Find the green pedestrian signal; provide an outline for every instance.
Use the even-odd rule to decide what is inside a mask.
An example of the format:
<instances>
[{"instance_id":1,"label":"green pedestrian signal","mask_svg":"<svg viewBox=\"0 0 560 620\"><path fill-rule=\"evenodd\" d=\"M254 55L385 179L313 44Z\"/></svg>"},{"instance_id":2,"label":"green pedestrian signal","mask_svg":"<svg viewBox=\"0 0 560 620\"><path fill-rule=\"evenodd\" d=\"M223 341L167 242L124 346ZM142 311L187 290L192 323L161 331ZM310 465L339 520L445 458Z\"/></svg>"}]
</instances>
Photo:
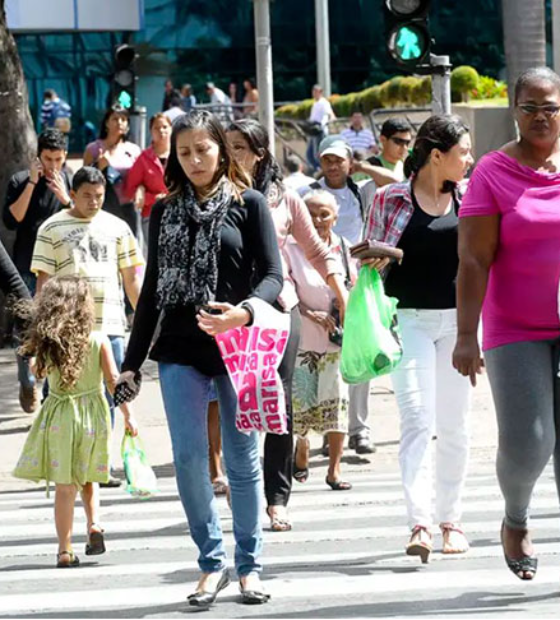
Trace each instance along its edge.
<instances>
[{"instance_id":1,"label":"green pedestrian signal","mask_svg":"<svg viewBox=\"0 0 560 620\"><path fill-rule=\"evenodd\" d=\"M122 108L129 109L132 107L132 99L131 95L127 92L122 90L117 99L117 100L119 104Z\"/></svg>"},{"instance_id":2,"label":"green pedestrian signal","mask_svg":"<svg viewBox=\"0 0 560 620\"><path fill-rule=\"evenodd\" d=\"M386 35L387 48L391 56L402 66L411 68L420 65L429 56L431 39L429 31L428 13L431 0L383 0L385 11Z\"/></svg>"},{"instance_id":3,"label":"green pedestrian signal","mask_svg":"<svg viewBox=\"0 0 560 620\"><path fill-rule=\"evenodd\" d=\"M395 54L398 59L405 61L417 61L425 54L426 40L424 33L416 28L408 26L403 26L396 31L395 36Z\"/></svg>"}]
</instances>

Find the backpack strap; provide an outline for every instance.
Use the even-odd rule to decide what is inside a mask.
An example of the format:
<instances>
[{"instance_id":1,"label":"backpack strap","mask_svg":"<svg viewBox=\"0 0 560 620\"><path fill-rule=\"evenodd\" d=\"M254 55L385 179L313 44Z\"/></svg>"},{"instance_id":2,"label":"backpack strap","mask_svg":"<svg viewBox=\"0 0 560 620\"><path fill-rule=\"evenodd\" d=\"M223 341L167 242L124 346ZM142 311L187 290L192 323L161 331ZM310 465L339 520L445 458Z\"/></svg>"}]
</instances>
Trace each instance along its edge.
<instances>
[{"instance_id":1,"label":"backpack strap","mask_svg":"<svg viewBox=\"0 0 560 620\"><path fill-rule=\"evenodd\" d=\"M350 268L348 258L348 252L347 248L346 243L343 237L339 235L341 249L342 251L342 257L343 263L345 270L345 284L347 289L350 290L352 284L351 279Z\"/></svg>"},{"instance_id":2,"label":"backpack strap","mask_svg":"<svg viewBox=\"0 0 560 620\"><path fill-rule=\"evenodd\" d=\"M359 188L353 179L349 176L347 180L347 185L354 195L358 202L361 216L363 222L365 222L366 217L365 208Z\"/></svg>"}]
</instances>

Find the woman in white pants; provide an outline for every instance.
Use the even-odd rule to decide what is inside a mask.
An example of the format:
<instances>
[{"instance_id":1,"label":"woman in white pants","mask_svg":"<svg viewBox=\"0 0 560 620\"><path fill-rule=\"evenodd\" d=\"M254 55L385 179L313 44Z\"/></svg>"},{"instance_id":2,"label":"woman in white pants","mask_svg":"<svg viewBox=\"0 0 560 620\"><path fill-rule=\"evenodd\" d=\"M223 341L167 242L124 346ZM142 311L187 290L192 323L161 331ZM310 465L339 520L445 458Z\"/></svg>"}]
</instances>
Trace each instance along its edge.
<instances>
[{"instance_id":1,"label":"woman in white pants","mask_svg":"<svg viewBox=\"0 0 560 620\"><path fill-rule=\"evenodd\" d=\"M401 434L399 458L411 536L406 548L407 555L419 555L425 564L433 548L431 527L437 521L443 534L443 553L464 553L470 546L459 523L461 516L461 496L467 467L469 439L467 424L470 388L468 380L456 374L452 366L452 354L457 331L456 310L456 281L458 266L457 234L459 205L461 196L460 185L473 162L468 128L458 116L432 116L422 126L417 135L413 151L406 164L411 178L406 182L385 187L377 192L367 223L366 238L382 241L404 250L403 264L387 269L387 259L368 261L371 267L384 271L386 293L399 299L398 316L402 332L404 352L402 362L392 376L401 418ZM432 436L436 434L435 482L436 492L435 511L432 502Z\"/></svg>"}]
</instances>

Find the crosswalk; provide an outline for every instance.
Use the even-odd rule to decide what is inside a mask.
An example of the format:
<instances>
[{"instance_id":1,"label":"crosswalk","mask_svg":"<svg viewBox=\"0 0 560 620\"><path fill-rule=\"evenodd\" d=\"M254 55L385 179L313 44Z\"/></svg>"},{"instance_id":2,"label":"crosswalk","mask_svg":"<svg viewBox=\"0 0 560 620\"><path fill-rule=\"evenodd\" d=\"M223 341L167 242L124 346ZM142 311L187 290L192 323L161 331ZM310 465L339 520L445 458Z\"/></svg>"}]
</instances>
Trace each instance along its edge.
<instances>
[{"instance_id":1,"label":"crosswalk","mask_svg":"<svg viewBox=\"0 0 560 620\"><path fill-rule=\"evenodd\" d=\"M286 534L265 530L264 578L272 599L269 605L249 610L239 603L235 584L227 588L207 617L362 617L436 615L491 617L501 614L557 617L560 592L560 522L552 467L546 468L533 501L533 529L540 565L537 581L531 584L521 582L506 570L498 537L503 504L491 462L474 463L465 489L463 524L473 546L465 557L444 556L437 551L442 541L436 535L436 550L428 566L421 566L418 559L403 555L407 534L399 476L394 466L380 471L362 470L357 466L346 469L346 477L355 484L352 492L330 492L323 480L325 462L318 458L310 480L303 485L296 483L290 509L295 528ZM54 618L181 617L189 611L185 599L197 580L196 550L190 538L172 475L160 479L160 493L150 500L134 500L121 490L103 490L102 521L107 533L108 554L90 559L82 553L86 529L81 508L76 509L75 548L83 563L79 569L62 571L53 568L56 546L51 501L42 490L0 493L0 618L37 616ZM218 499L228 550L233 552L232 519L224 497Z\"/></svg>"}]
</instances>

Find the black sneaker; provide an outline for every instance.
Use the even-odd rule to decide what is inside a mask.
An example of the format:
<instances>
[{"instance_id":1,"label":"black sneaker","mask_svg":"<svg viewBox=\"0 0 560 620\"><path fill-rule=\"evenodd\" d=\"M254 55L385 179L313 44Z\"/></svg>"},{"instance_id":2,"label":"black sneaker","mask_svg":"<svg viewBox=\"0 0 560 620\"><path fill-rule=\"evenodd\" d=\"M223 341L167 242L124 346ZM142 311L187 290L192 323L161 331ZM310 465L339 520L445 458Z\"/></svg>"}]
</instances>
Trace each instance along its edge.
<instances>
[{"instance_id":1,"label":"black sneaker","mask_svg":"<svg viewBox=\"0 0 560 620\"><path fill-rule=\"evenodd\" d=\"M102 488L119 488L122 484L122 480L110 475L110 476L107 482L102 483L101 482L99 486Z\"/></svg>"},{"instance_id":2,"label":"black sneaker","mask_svg":"<svg viewBox=\"0 0 560 620\"><path fill-rule=\"evenodd\" d=\"M376 452L376 446L370 442L369 438L365 436L354 435L349 437L348 446L349 449L353 449L356 453L360 455L367 454L372 454Z\"/></svg>"}]
</instances>

